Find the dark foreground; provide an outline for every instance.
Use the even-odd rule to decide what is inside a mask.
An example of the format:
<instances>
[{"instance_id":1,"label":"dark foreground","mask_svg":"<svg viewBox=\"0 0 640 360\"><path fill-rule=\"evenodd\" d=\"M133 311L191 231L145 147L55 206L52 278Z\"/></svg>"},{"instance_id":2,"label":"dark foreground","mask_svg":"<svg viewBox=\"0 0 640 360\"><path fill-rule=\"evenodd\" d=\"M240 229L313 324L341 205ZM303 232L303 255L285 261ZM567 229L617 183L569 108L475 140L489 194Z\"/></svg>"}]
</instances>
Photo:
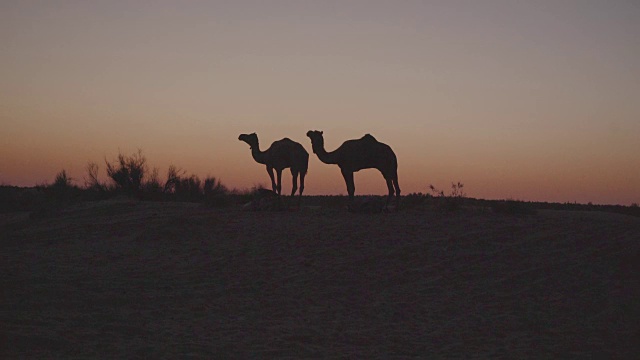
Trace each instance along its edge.
<instances>
[{"instance_id":1,"label":"dark foreground","mask_svg":"<svg viewBox=\"0 0 640 360\"><path fill-rule=\"evenodd\" d=\"M238 208L210 209L195 204L112 201L90 203L29 217L28 213L0 214L2 312L0 358L311 358L315 357L384 358L438 357L543 358L592 357L633 358L640 350L635 344L640 334L640 297L639 284L640 218L596 212L541 211L529 216L502 215L478 208L446 213L426 209L384 214L350 214L341 209L316 207L294 212L246 212Z\"/></svg>"}]
</instances>

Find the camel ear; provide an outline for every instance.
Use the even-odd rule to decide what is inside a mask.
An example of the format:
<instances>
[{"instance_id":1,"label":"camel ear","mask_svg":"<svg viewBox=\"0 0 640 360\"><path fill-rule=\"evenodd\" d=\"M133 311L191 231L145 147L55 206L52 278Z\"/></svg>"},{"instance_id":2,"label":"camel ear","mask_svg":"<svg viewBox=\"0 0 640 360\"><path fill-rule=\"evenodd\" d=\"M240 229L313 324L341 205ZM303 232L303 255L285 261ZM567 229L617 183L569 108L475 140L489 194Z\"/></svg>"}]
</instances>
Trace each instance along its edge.
<instances>
[{"instance_id":1,"label":"camel ear","mask_svg":"<svg viewBox=\"0 0 640 360\"><path fill-rule=\"evenodd\" d=\"M321 136L323 133L323 131L320 131Z\"/></svg>"}]
</instances>

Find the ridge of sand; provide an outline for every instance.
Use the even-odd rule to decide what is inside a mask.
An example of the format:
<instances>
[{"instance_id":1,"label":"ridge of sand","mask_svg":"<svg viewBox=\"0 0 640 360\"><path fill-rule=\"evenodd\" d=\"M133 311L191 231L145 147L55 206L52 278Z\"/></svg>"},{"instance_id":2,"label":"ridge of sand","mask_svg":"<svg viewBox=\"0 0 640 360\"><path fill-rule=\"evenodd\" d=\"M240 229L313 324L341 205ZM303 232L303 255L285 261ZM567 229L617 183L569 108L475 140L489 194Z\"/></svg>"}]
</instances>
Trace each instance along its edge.
<instances>
[{"instance_id":1,"label":"ridge of sand","mask_svg":"<svg viewBox=\"0 0 640 360\"><path fill-rule=\"evenodd\" d=\"M243 212L239 207L211 209L194 204L142 202L119 200L83 204L34 218L23 213L2 215L0 242L3 298L1 358L73 358L77 357L120 358L142 357L261 358L353 357L370 358L437 356L531 358L605 356L611 358L628 358L636 354L635 340L639 329L639 280L640 218L597 212L540 211L536 215L517 217L473 210L452 214L418 210L384 214L352 214L336 208L303 209L297 212Z\"/></svg>"}]
</instances>

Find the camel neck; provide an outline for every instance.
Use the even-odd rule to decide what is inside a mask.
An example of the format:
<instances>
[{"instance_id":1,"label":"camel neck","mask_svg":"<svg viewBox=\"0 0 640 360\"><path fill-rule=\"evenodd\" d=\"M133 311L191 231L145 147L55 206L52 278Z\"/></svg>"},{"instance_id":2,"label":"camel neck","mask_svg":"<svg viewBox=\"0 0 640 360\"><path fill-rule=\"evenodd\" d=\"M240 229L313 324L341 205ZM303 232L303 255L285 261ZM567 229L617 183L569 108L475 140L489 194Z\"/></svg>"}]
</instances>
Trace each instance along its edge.
<instances>
[{"instance_id":1,"label":"camel neck","mask_svg":"<svg viewBox=\"0 0 640 360\"><path fill-rule=\"evenodd\" d=\"M324 148L324 144L320 145L314 146L314 151L317 155L320 161L327 164L337 164L338 162L338 156L337 151L329 152L327 152Z\"/></svg>"},{"instance_id":2,"label":"camel neck","mask_svg":"<svg viewBox=\"0 0 640 360\"><path fill-rule=\"evenodd\" d=\"M266 164L267 160L267 157L265 152L260 151L259 146L259 144L255 144L257 145L251 147L252 156L256 162L263 164Z\"/></svg>"}]
</instances>

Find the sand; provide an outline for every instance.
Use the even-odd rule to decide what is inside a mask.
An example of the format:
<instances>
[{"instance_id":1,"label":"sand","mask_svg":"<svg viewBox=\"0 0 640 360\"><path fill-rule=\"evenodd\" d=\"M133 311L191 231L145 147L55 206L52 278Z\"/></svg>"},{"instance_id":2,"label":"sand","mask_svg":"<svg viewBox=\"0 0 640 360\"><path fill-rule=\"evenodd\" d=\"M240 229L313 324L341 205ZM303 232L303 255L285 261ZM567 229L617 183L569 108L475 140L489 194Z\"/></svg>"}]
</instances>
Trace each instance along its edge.
<instances>
[{"instance_id":1,"label":"sand","mask_svg":"<svg viewBox=\"0 0 640 360\"><path fill-rule=\"evenodd\" d=\"M640 297L638 272L640 260L640 218L599 212L540 211L530 216L497 215L486 209L464 209L454 214L423 208L382 214L351 214L338 207L317 206L282 212L247 212L238 207L216 209L188 203L140 202L123 199L79 204L43 213L0 213L2 311L0 357L5 358L425 358L590 358L596 356L631 359L640 350L635 344L639 334Z\"/></svg>"}]
</instances>

